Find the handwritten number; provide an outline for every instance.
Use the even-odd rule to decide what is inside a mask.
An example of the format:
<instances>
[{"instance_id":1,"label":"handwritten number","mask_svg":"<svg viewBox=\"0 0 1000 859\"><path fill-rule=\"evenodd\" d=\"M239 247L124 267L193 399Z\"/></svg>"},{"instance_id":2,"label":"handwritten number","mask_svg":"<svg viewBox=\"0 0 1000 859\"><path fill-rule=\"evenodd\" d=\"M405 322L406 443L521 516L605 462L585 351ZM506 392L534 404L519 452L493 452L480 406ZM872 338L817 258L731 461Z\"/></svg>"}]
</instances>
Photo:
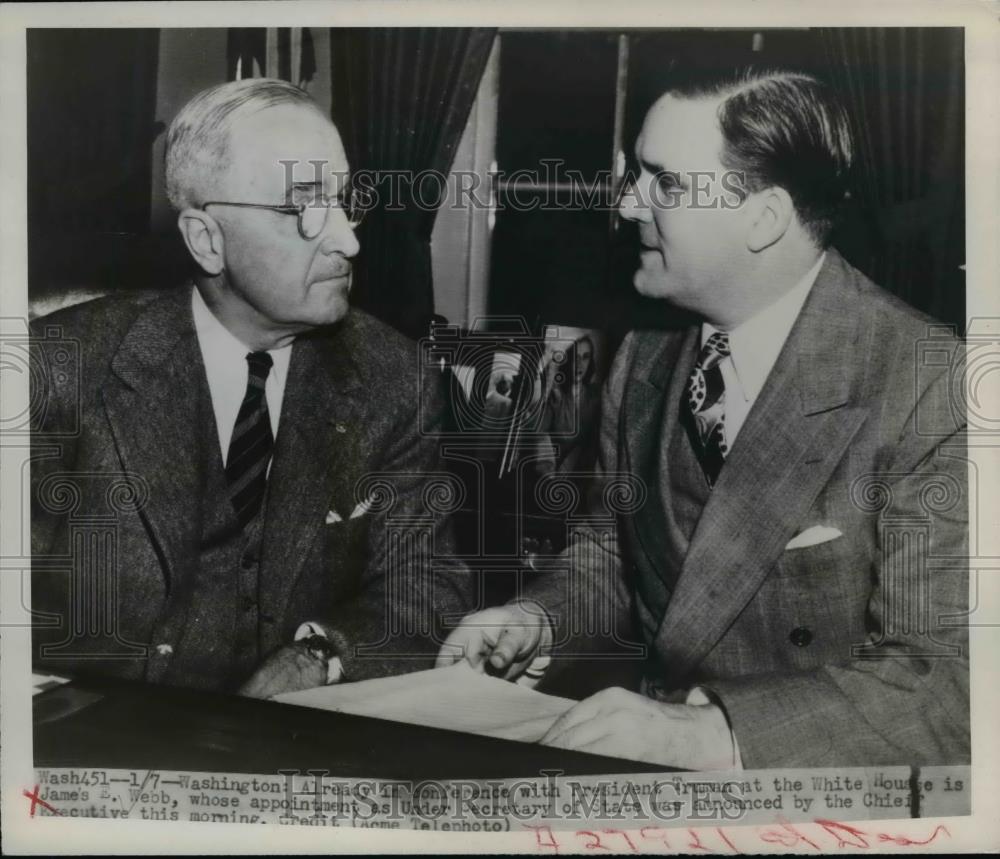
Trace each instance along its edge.
<instances>
[{"instance_id":1,"label":"handwritten number","mask_svg":"<svg viewBox=\"0 0 1000 859\"><path fill-rule=\"evenodd\" d=\"M590 837L593 841L585 844L584 847L589 850L598 849L609 849L604 845L602 844L599 835L593 831L585 830L578 830L575 835L579 836Z\"/></svg>"},{"instance_id":2,"label":"handwritten number","mask_svg":"<svg viewBox=\"0 0 1000 859\"><path fill-rule=\"evenodd\" d=\"M534 831L536 839L536 847L540 849L545 848L553 849L557 854L559 851L559 845L554 837L550 826L546 825L535 825L521 824L527 829Z\"/></svg>"},{"instance_id":3,"label":"handwritten number","mask_svg":"<svg viewBox=\"0 0 1000 859\"><path fill-rule=\"evenodd\" d=\"M689 842L688 846L692 849L699 849L707 851L710 849L702 844L696 830L688 829L688 834L692 837L693 841Z\"/></svg>"},{"instance_id":4,"label":"handwritten number","mask_svg":"<svg viewBox=\"0 0 1000 859\"><path fill-rule=\"evenodd\" d=\"M620 835L628 845L631 852L637 852L637 848L627 832L617 829L605 829L601 831L607 835Z\"/></svg>"},{"instance_id":5,"label":"handwritten number","mask_svg":"<svg viewBox=\"0 0 1000 859\"><path fill-rule=\"evenodd\" d=\"M648 826L640 828L640 835L645 840L657 840L661 841L665 849L670 849L670 847L665 830L658 826Z\"/></svg>"},{"instance_id":6,"label":"handwritten number","mask_svg":"<svg viewBox=\"0 0 1000 859\"><path fill-rule=\"evenodd\" d=\"M716 831L720 837L732 851L736 854L740 854L741 852L730 840L722 829L717 827Z\"/></svg>"}]
</instances>

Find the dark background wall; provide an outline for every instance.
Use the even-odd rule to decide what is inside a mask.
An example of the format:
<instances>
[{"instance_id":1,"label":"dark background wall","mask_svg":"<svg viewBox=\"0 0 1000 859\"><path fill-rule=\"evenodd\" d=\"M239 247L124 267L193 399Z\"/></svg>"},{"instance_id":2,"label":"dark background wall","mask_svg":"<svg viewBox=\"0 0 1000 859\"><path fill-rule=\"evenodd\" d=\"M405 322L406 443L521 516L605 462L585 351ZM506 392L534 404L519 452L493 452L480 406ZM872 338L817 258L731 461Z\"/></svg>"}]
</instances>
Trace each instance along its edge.
<instances>
[{"instance_id":1,"label":"dark background wall","mask_svg":"<svg viewBox=\"0 0 1000 859\"><path fill-rule=\"evenodd\" d=\"M154 140L161 131L155 118L159 35L158 30L53 30L31 30L27 33L29 290L33 299L70 284L98 288L115 288L137 277L149 277L151 256L163 257L150 235L151 173Z\"/></svg>"},{"instance_id":2,"label":"dark background wall","mask_svg":"<svg viewBox=\"0 0 1000 859\"><path fill-rule=\"evenodd\" d=\"M56 30L29 30L27 42L28 104L29 293L36 300L70 289L114 290L169 286L186 277L189 265L162 192L163 128L192 93L226 78L227 30ZM964 324L964 99L961 30L852 31L803 30L766 30L756 44L749 30L645 30L628 32L629 54L624 146L631 147L646 108L680 66L693 73L708 65L754 61L805 69L829 80L853 101L869 158L837 245L853 263L914 305L948 322ZM489 311L562 324L621 328L653 321L664 312L662 304L639 301L629 284L636 257L634 232L615 228L607 211L500 212L493 232ZM618 32L501 32L496 151L500 169L536 168L542 158L560 158L587 178L611 167ZM329 104L329 83L316 98ZM468 288L458 278L446 288Z\"/></svg>"},{"instance_id":3,"label":"dark background wall","mask_svg":"<svg viewBox=\"0 0 1000 859\"><path fill-rule=\"evenodd\" d=\"M850 261L883 286L940 320L965 325L964 72L962 31L954 29L799 29L760 30L641 30L628 32L627 86L622 148L632 150L647 108L678 78L738 65L789 68L809 72L833 86L849 106L857 140L857 167L850 206L833 243ZM624 329L643 324L672 324L670 309L662 302L639 299L630 283L638 255L635 228L615 223L606 211L544 211L499 211L494 237L490 310L496 314L519 313L549 322ZM612 170L618 32L569 31L561 33L503 32L501 42L497 159L501 171L538 170L542 158L560 158L590 181Z\"/></svg>"}]
</instances>

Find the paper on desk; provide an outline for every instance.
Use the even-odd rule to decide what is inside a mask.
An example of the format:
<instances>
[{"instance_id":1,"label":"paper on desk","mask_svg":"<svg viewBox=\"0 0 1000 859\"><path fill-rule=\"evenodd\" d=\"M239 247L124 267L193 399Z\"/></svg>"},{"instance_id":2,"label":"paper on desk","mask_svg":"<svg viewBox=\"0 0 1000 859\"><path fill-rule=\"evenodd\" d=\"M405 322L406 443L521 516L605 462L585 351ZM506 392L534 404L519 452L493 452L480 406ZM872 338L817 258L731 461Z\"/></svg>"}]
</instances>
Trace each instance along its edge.
<instances>
[{"instance_id":1,"label":"paper on desk","mask_svg":"<svg viewBox=\"0 0 1000 859\"><path fill-rule=\"evenodd\" d=\"M327 686L275 696L273 700L284 703L525 742L538 742L559 716L576 703L570 699L546 695L508 681L478 673L463 661L448 667L385 678Z\"/></svg>"}]
</instances>

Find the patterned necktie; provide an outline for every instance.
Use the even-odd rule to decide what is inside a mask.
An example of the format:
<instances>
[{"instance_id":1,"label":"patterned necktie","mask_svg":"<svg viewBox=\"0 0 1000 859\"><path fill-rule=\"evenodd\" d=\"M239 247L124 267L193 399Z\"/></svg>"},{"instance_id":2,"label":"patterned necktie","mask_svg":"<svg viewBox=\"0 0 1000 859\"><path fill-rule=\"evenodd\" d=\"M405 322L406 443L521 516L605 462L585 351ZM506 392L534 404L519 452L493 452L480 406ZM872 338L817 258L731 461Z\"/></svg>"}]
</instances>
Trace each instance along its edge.
<instances>
[{"instance_id":1,"label":"patterned necktie","mask_svg":"<svg viewBox=\"0 0 1000 859\"><path fill-rule=\"evenodd\" d=\"M230 487L230 496L239 521L243 527L253 520L260 510L266 486L267 472L273 445L273 438L265 393L265 383L273 362L268 352L255 352L247 355L249 374L246 392L237 417L230 442L225 471Z\"/></svg>"},{"instance_id":2,"label":"patterned necktie","mask_svg":"<svg viewBox=\"0 0 1000 859\"><path fill-rule=\"evenodd\" d=\"M697 438L695 445L699 460L710 487L714 487L728 451L725 429L725 388L720 362L730 354L728 334L724 332L716 332L711 335L702 348L687 384L687 403Z\"/></svg>"}]
</instances>

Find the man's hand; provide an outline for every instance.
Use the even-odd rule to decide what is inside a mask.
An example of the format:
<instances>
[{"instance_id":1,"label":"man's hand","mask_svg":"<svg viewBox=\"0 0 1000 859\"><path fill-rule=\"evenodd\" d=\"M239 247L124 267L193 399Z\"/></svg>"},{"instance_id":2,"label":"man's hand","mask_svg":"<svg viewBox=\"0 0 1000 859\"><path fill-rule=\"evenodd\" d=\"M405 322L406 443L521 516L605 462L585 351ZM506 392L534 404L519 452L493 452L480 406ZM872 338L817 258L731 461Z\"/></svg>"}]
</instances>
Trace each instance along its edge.
<instances>
[{"instance_id":1,"label":"man's hand","mask_svg":"<svg viewBox=\"0 0 1000 859\"><path fill-rule=\"evenodd\" d=\"M255 698L268 698L278 694L306 689L326 685L327 677L327 668L323 661L307 651L303 646L289 645L281 648L271 655L239 690L239 694Z\"/></svg>"},{"instance_id":2,"label":"man's hand","mask_svg":"<svg viewBox=\"0 0 1000 859\"><path fill-rule=\"evenodd\" d=\"M541 743L562 748L693 770L731 769L733 765L733 741L725 716L718 706L710 703L704 706L662 703L620 688L609 688L597 693L575 705L558 719L542 739Z\"/></svg>"},{"instance_id":3,"label":"man's hand","mask_svg":"<svg viewBox=\"0 0 1000 859\"><path fill-rule=\"evenodd\" d=\"M490 667L491 672L510 680L517 679L538 655L546 655L552 643L552 631L548 620L543 611L532 612L519 605L514 604L487 609L467 616L447 638L438 656L436 666L443 667L465 659L482 674Z\"/></svg>"}]
</instances>

